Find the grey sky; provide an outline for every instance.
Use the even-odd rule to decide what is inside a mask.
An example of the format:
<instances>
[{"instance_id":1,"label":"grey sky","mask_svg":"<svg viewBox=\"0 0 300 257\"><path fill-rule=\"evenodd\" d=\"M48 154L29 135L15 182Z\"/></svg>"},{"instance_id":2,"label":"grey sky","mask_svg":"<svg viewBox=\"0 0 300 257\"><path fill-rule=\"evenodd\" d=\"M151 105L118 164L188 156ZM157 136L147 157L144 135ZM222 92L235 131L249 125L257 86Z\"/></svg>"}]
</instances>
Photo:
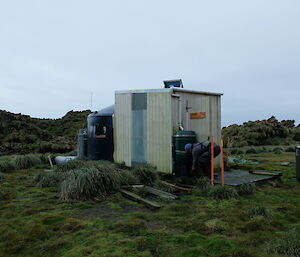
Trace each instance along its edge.
<instances>
[{"instance_id":1,"label":"grey sky","mask_svg":"<svg viewBox=\"0 0 300 257\"><path fill-rule=\"evenodd\" d=\"M295 119L300 122L299 100L300 94L300 0L255 0L243 1L239 0L181 1L174 0L146 1L141 0L77 1L72 0L46 1L42 0L32 1L0 0L0 109L26 114L36 117L48 117L55 118L63 116L67 111L89 109L90 105L90 92L93 92L93 109L99 109L113 103L115 90L125 89L158 88L163 87L162 81L166 79L182 78L185 88L206 91L223 92L222 107L223 125L267 118L273 115L280 119Z\"/></svg>"}]
</instances>

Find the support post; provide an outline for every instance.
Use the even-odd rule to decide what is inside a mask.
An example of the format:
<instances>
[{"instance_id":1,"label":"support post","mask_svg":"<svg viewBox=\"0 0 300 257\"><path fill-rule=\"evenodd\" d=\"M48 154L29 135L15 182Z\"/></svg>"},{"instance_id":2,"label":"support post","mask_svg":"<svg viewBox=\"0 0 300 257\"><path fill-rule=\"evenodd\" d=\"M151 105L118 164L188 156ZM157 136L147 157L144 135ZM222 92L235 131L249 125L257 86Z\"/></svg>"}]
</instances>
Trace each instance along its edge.
<instances>
[{"instance_id":1,"label":"support post","mask_svg":"<svg viewBox=\"0 0 300 257\"><path fill-rule=\"evenodd\" d=\"M211 137L211 185L214 186L214 139L215 138Z\"/></svg>"}]
</instances>

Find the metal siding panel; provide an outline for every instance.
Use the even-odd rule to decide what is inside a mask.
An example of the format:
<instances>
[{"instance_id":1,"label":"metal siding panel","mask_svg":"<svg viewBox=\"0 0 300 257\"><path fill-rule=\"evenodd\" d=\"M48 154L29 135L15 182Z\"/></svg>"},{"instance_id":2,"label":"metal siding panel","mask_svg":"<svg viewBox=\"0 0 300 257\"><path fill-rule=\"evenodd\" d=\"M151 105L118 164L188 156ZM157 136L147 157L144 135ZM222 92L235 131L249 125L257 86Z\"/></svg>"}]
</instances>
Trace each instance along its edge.
<instances>
[{"instance_id":1,"label":"metal siding panel","mask_svg":"<svg viewBox=\"0 0 300 257\"><path fill-rule=\"evenodd\" d=\"M115 123L116 131L115 144L116 148L115 153L115 157L117 162L121 162L125 161L126 165L131 166L131 122L132 118L131 105L131 94L115 94L115 117L116 125Z\"/></svg>"},{"instance_id":2,"label":"metal siding panel","mask_svg":"<svg viewBox=\"0 0 300 257\"><path fill-rule=\"evenodd\" d=\"M165 93L148 93L147 126L147 149L147 162L157 167L157 169L163 172L171 173L172 171L171 149L172 131L172 124L171 101L171 97L169 92Z\"/></svg>"},{"instance_id":3,"label":"metal siding panel","mask_svg":"<svg viewBox=\"0 0 300 257\"><path fill-rule=\"evenodd\" d=\"M178 105L179 105L178 101L179 101L177 97L172 97L171 100L172 117L172 129L173 135L179 130L178 123L179 122L178 117L178 110L179 112Z\"/></svg>"},{"instance_id":4,"label":"metal siding panel","mask_svg":"<svg viewBox=\"0 0 300 257\"><path fill-rule=\"evenodd\" d=\"M208 140L208 136L214 136L218 143L221 135L221 119L220 96L204 95L198 94L175 92L180 95L182 100L182 118L184 127L186 130L186 100L188 100L188 105L193 108L189 112L206 112L206 118L202 119L193 119L189 121L190 125L190 130L194 130L197 135L197 140L200 141ZM175 110L174 104L172 109ZM173 127L175 124L173 121Z\"/></svg>"}]
</instances>

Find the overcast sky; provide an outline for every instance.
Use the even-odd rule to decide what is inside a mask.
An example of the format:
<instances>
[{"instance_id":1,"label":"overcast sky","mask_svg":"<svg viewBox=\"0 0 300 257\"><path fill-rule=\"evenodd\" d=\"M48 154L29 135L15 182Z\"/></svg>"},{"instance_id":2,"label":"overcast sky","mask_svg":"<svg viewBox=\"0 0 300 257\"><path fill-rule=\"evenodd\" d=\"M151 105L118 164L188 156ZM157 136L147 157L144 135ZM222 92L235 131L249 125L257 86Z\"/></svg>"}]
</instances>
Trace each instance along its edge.
<instances>
[{"instance_id":1,"label":"overcast sky","mask_svg":"<svg viewBox=\"0 0 300 257\"><path fill-rule=\"evenodd\" d=\"M71 0L47 1L43 0L31 1L0 0L0 109L30 115L34 117L56 118L61 117L70 110L82 110L90 108L90 98L93 91L93 110L100 109L114 103L114 91L128 89L163 88L163 80L181 78L186 89L225 93L222 99L222 125L267 118L273 115L280 119L293 119L300 123L300 0L197 0L193 1L161 0L118 0L77 1Z\"/></svg>"}]
</instances>

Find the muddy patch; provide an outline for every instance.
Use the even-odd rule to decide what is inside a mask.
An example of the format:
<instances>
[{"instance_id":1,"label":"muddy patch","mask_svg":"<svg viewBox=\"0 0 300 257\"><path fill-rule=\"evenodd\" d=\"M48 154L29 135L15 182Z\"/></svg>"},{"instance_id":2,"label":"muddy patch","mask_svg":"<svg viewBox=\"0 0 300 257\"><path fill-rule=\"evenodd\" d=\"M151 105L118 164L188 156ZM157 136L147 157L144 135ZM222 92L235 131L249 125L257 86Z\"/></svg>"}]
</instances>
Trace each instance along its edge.
<instances>
[{"instance_id":1,"label":"muddy patch","mask_svg":"<svg viewBox=\"0 0 300 257\"><path fill-rule=\"evenodd\" d=\"M108 206L104 205L96 205L90 208L84 210L78 215L82 218L105 218L109 220L118 220L124 218L124 214L129 213L143 211L146 209L142 207L129 204L122 203L120 206L122 208L112 208Z\"/></svg>"}]
</instances>

